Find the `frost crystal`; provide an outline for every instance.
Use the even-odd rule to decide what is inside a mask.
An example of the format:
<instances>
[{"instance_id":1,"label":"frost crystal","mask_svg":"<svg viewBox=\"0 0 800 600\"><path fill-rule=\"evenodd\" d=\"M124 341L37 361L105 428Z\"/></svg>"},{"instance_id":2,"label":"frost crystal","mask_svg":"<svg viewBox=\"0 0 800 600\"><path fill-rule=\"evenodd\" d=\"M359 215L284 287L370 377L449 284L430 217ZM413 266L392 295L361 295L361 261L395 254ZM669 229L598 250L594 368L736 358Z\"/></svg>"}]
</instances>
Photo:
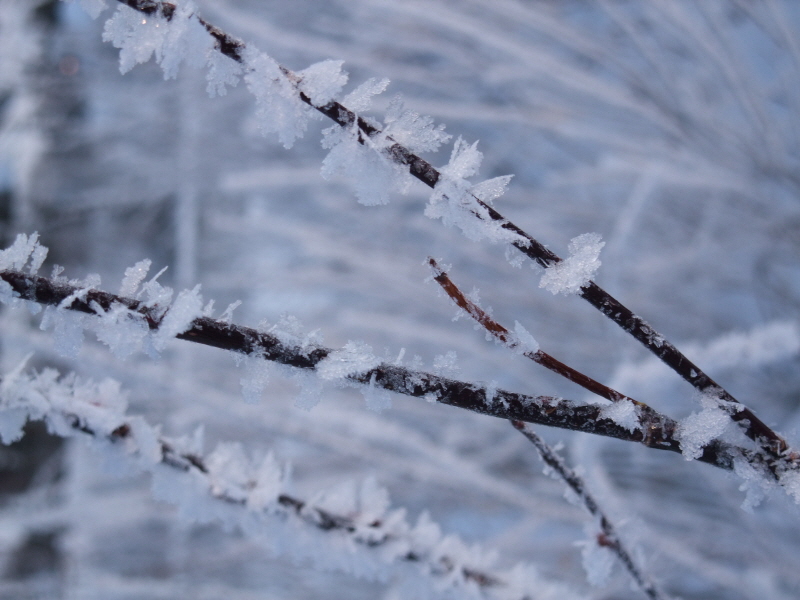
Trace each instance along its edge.
<instances>
[{"instance_id":1,"label":"frost crystal","mask_svg":"<svg viewBox=\"0 0 800 600\"><path fill-rule=\"evenodd\" d=\"M370 78L344 97L342 101L343 105L356 113L364 112L371 107L373 97L382 93L388 86L390 81L385 78L379 80L375 78Z\"/></svg>"},{"instance_id":2,"label":"frost crystal","mask_svg":"<svg viewBox=\"0 0 800 600\"><path fill-rule=\"evenodd\" d=\"M489 203L503 193L511 176L502 176L474 185L466 179L476 174L482 161L482 153L477 150L477 141L470 146L460 136L455 142L449 163L440 169L440 176L425 210L425 215L434 219L441 219L445 225L458 227L466 237L474 241L487 240L493 243L528 243L525 239L513 232L502 227L505 221L496 221L492 219L487 208L481 205L480 200Z\"/></svg>"},{"instance_id":3,"label":"frost crystal","mask_svg":"<svg viewBox=\"0 0 800 600\"><path fill-rule=\"evenodd\" d=\"M360 133L356 123L344 128L336 125L324 130L322 145L330 150L322 164L321 174L324 179L331 179L335 174L340 174L354 187L354 191L359 203L368 206L384 205L388 203L392 190L403 192L407 189L410 179L408 172L382 153L377 140L365 136L365 144L359 142Z\"/></svg>"},{"instance_id":4,"label":"frost crystal","mask_svg":"<svg viewBox=\"0 0 800 600\"><path fill-rule=\"evenodd\" d=\"M199 283L192 291L186 290L181 292L165 314L160 323L158 329L153 335L153 347L157 352L163 350L168 340L187 330L195 319L202 316L202 297L199 292L200 288Z\"/></svg>"},{"instance_id":5,"label":"frost crystal","mask_svg":"<svg viewBox=\"0 0 800 600\"><path fill-rule=\"evenodd\" d=\"M316 366L316 371L322 379L331 381L344 379L349 376L361 374L371 370L381 364L381 360L373 354L371 347L362 341L349 341L342 349L332 352Z\"/></svg>"},{"instance_id":6,"label":"frost crystal","mask_svg":"<svg viewBox=\"0 0 800 600\"><path fill-rule=\"evenodd\" d=\"M114 304L106 313L96 304L92 306L100 317L92 322L93 327L98 340L107 345L116 357L123 360L142 349L145 340L149 332L149 328L143 317L120 304Z\"/></svg>"},{"instance_id":7,"label":"frost crystal","mask_svg":"<svg viewBox=\"0 0 800 600\"><path fill-rule=\"evenodd\" d=\"M598 233L586 233L573 238L569 245L570 256L560 262L553 265L544 272L540 281L539 287L544 288L554 294L570 295L579 293L581 289L591 281L601 264L599 257L600 252L605 244Z\"/></svg>"},{"instance_id":8,"label":"frost crystal","mask_svg":"<svg viewBox=\"0 0 800 600\"><path fill-rule=\"evenodd\" d=\"M240 379L240 383L242 390L242 396L245 402L249 404L255 404L259 402L263 391L268 385L270 373L270 364L263 357L257 354L245 355L235 354L235 358L238 364L243 366L244 370L244 374Z\"/></svg>"},{"instance_id":9,"label":"frost crystal","mask_svg":"<svg viewBox=\"0 0 800 600\"><path fill-rule=\"evenodd\" d=\"M517 354L534 354L539 351L539 345L535 338L517 321L515 321L515 328L513 336L513 339L509 345Z\"/></svg>"},{"instance_id":10,"label":"frost crystal","mask_svg":"<svg viewBox=\"0 0 800 600\"><path fill-rule=\"evenodd\" d=\"M384 120L382 135L389 141L398 143L415 153L422 152L434 152L452 137L444 132L444 125L435 126L432 118L404 108L401 96L396 96L389 104Z\"/></svg>"},{"instance_id":11,"label":"frost crystal","mask_svg":"<svg viewBox=\"0 0 800 600\"><path fill-rule=\"evenodd\" d=\"M348 74L341 69L344 61L338 60L326 60L315 64L297 73L300 80L299 89L309 97L313 105L320 107L333 100L339 93L348 80Z\"/></svg>"},{"instance_id":12,"label":"frost crystal","mask_svg":"<svg viewBox=\"0 0 800 600\"><path fill-rule=\"evenodd\" d=\"M29 270L30 274L36 274L46 258L48 249L38 244L38 233L35 232L29 236L25 234L18 234L13 244L7 249L0 251L0 271L7 270L22 270L29 261L31 262Z\"/></svg>"},{"instance_id":13,"label":"frost crystal","mask_svg":"<svg viewBox=\"0 0 800 600\"><path fill-rule=\"evenodd\" d=\"M622 400L605 406L601 409L599 417L602 419L608 419L632 432L640 426L638 410L635 404L629 400Z\"/></svg>"},{"instance_id":14,"label":"frost crystal","mask_svg":"<svg viewBox=\"0 0 800 600\"><path fill-rule=\"evenodd\" d=\"M168 20L160 15L144 15L124 5L120 5L116 13L106 22L102 40L111 42L115 47L120 49L120 71L124 74L131 70L136 64L146 62L154 55L164 72L165 79L174 78L182 61L189 60L196 64L201 57L204 62L207 51L212 48L213 40L194 15L196 8L193 2L184 2L177 6L172 18Z\"/></svg>"},{"instance_id":15,"label":"frost crystal","mask_svg":"<svg viewBox=\"0 0 800 600\"><path fill-rule=\"evenodd\" d=\"M146 277L152 263L148 258L137 263L132 267L127 268L120 289L120 296L133 297L136 293L141 283Z\"/></svg>"},{"instance_id":16,"label":"frost crystal","mask_svg":"<svg viewBox=\"0 0 800 600\"><path fill-rule=\"evenodd\" d=\"M295 141L304 134L312 110L299 99L297 92L280 65L268 55L249 45L244 54L244 61L247 66L246 70L245 81L249 90L256 97L257 115L263 133L277 133L281 142L287 149L292 147Z\"/></svg>"},{"instance_id":17,"label":"frost crystal","mask_svg":"<svg viewBox=\"0 0 800 600\"><path fill-rule=\"evenodd\" d=\"M680 442L682 453L687 460L697 459L701 456L703 447L722 434L732 422L729 413L719 407L717 398L711 394L700 397L704 408L698 413L693 413L681 421L675 436Z\"/></svg>"},{"instance_id":18,"label":"frost crystal","mask_svg":"<svg viewBox=\"0 0 800 600\"><path fill-rule=\"evenodd\" d=\"M449 351L443 355L438 355L434 357L433 366L433 370L435 374L443 376L455 376L460 372L460 368L457 363L457 353L454 351Z\"/></svg>"},{"instance_id":19,"label":"frost crystal","mask_svg":"<svg viewBox=\"0 0 800 600\"><path fill-rule=\"evenodd\" d=\"M232 59L218 52L209 52L207 62L208 71L206 76L207 82L207 92L210 97L223 96L227 94L227 86L235 87L238 83L242 73L242 68L240 64Z\"/></svg>"}]
</instances>

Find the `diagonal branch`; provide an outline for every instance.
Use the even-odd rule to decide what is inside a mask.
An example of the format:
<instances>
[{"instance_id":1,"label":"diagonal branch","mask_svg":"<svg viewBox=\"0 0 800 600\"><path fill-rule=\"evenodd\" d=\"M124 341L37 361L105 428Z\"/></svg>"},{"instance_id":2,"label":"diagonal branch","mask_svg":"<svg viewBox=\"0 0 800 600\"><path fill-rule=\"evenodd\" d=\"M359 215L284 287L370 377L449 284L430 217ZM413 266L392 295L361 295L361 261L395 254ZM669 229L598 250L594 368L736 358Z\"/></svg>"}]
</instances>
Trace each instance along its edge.
<instances>
[{"instance_id":1,"label":"diagonal branch","mask_svg":"<svg viewBox=\"0 0 800 600\"><path fill-rule=\"evenodd\" d=\"M369 370L350 374L345 379L351 383L373 386L409 396L427 399L486 415L599 435L639 443L651 448L681 453L680 445L675 436L677 422L662 415L640 427L630 430L603 416L601 406L576 403L565 399L548 396L532 396L499 389L490 391L483 385L456 380L394 364L383 363ZM126 307L130 319L140 319L152 330L157 330L164 315L165 307L149 306L141 301L13 270L0 271L0 280L6 282L18 297L29 301L93 315L118 307ZM266 332L205 317L200 317L193 320L184 332L176 334L179 339L262 358L297 368L313 370L334 351L320 346L293 346ZM756 464L765 462L760 455L716 439L704 447L699 461L732 471L735 458L741 456Z\"/></svg>"},{"instance_id":2,"label":"diagonal branch","mask_svg":"<svg viewBox=\"0 0 800 600\"><path fill-rule=\"evenodd\" d=\"M590 514L599 519L601 533L598 537L597 543L602 546L607 547L614 552L638 585L647 596L654 600L667 598L650 579L644 574L622 542L613 524L597 503L595 499L588 490L586 484L578 474L568 466L555 450L544 441L531 427L520 421L511 421L512 426L519 431L530 441L534 444L543 462L553 469L578 497Z\"/></svg>"},{"instance_id":3,"label":"diagonal branch","mask_svg":"<svg viewBox=\"0 0 800 600\"><path fill-rule=\"evenodd\" d=\"M476 303L469 299L455 284L433 258L429 257L428 262L434 273L433 278L447 294L456 305L463 310L496 339L512 350L523 350L522 354L536 363L569 380L589 391L612 402L629 401L643 410L654 412L648 405L628 397L621 393L568 366L540 349L525 349L521 347L520 340L506 328L496 321Z\"/></svg>"},{"instance_id":4,"label":"diagonal branch","mask_svg":"<svg viewBox=\"0 0 800 600\"><path fill-rule=\"evenodd\" d=\"M788 454L793 461L800 458L795 451L791 451L786 441L691 361L646 322L595 283L591 281L580 290L580 296L635 338L685 380L701 392L713 395L718 403L743 430L776 463ZM474 198L487 217L518 238L511 245L546 269L562 261L562 259L482 200ZM345 128L356 122L360 133L360 141L380 133L379 129L336 101L332 101L322 106L315 106L310 97L298 88L301 77L282 65L281 71L294 86L301 100ZM442 174L429 163L398 142L385 149L388 156L397 163L409 167L410 174L434 189ZM198 17L199 21L215 40L217 51L241 64L245 64L244 55L245 43ZM148 15L159 14L168 20L172 18L176 9L175 4L153 0L117 0L119 2Z\"/></svg>"},{"instance_id":5,"label":"diagonal branch","mask_svg":"<svg viewBox=\"0 0 800 600\"><path fill-rule=\"evenodd\" d=\"M288 491L282 482L269 481L267 494L257 491L262 478L273 479L255 471L241 480L218 477L227 467L214 466L213 455L205 457L198 452L184 450L181 443L175 443L161 436L158 429L139 417L106 406L94 396L88 401L68 385L55 385L45 377L45 386L38 387L35 376L26 382L33 390L33 401L23 386L15 386L18 374L11 376L11 389L0 389L0 415L6 410L22 411L28 420L45 420L54 434L66 437L78 433L125 448L125 458L155 475L157 467L169 468L175 476L183 473L189 476L191 493L184 491L169 497L169 501L186 510L195 510L201 520L212 520L216 511L209 513L189 507L203 501L203 495L218 502L237 507L264 520L272 519L290 527L295 524L345 538L368 551L374 549L382 561L418 564L421 571L439 583L455 587L463 585L474 586L484 592L512 589L520 595L508 596L516 600L531 600L521 591L513 587L505 575L477 565L452 550L440 551L435 539L417 536L413 527L399 516L403 511L366 513L361 511L343 513L326 508L318 502L305 500ZM258 523L249 518L240 522L246 535Z\"/></svg>"}]
</instances>

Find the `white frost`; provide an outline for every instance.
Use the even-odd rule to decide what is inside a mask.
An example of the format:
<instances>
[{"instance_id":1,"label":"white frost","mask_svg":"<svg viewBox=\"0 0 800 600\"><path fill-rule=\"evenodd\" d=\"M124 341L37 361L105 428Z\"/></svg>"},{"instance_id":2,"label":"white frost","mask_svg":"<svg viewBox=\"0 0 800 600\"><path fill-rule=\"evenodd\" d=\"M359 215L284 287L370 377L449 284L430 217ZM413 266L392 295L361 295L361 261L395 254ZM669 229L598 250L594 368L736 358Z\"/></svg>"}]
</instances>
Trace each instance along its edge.
<instances>
[{"instance_id":1,"label":"white frost","mask_svg":"<svg viewBox=\"0 0 800 600\"><path fill-rule=\"evenodd\" d=\"M547 269L542 276L539 287L544 288L554 294L570 295L579 293L581 288L590 282L601 265L599 254L605 244L598 233L586 233L573 238L569 245L570 256Z\"/></svg>"},{"instance_id":2,"label":"white frost","mask_svg":"<svg viewBox=\"0 0 800 600\"><path fill-rule=\"evenodd\" d=\"M534 354L539 351L540 347L536 339L517 321L515 321L515 329L512 336L512 340L509 346L515 353L521 355Z\"/></svg>"},{"instance_id":3,"label":"white frost","mask_svg":"<svg viewBox=\"0 0 800 600\"><path fill-rule=\"evenodd\" d=\"M703 447L713 440L722 435L732 422L729 413L718 406L718 399L714 396L710 394L701 396L701 402L704 408L699 413L693 413L681 421L675 436L680 442L682 453L687 460L697 459L701 456Z\"/></svg>"},{"instance_id":4,"label":"white frost","mask_svg":"<svg viewBox=\"0 0 800 600\"><path fill-rule=\"evenodd\" d=\"M322 379L330 381L341 380L351 375L356 375L364 373L380 365L382 361L374 355L371 346L361 341L349 341L343 348L332 352L316 366L316 371Z\"/></svg>"},{"instance_id":5,"label":"white frost","mask_svg":"<svg viewBox=\"0 0 800 600\"><path fill-rule=\"evenodd\" d=\"M470 146L460 136L455 142L449 163L440 169L440 176L425 210L425 215L434 219L441 219L445 225L458 227L466 237L474 241L488 240L493 243L528 243L525 239L513 232L502 227L504 221L496 221L492 219L487 208L481 205L479 200L490 203L505 191L511 176L503 176L475 184L466 180L476 174L482 161L482 153L477 150L477 141Z\"/></svg>"},{"instance_id":6,"label":"white frost","mask_svg":"<svg viewBox=\"0 0 800 600\"><path fill-rule=\"evenodd\" d=\"M599 419L608 419L632 432L640 426L639 419L639 412L635 404L629 400L622 400L610 404L603 407L600 412Z\"/></svg>"},{"instance_id":7,"label":"white frost","mask_svg":"<svg viewBox=\"0 0 800 600\"><path fill-rule=\"evenodd\" d=\"M296 74L300 79L299 89L309 97L313 105L320 107L335 99L348 80L348 74L342 70L343 60L326 60L314 64Z\"/></svg>"},{"instance_id":8,"label":"white frost","mask_svg":"<svg viewBox=\"0 0 800 600\"><path fill-rule=\"evenodd\" d=\"M152 337L154 349L159 352L164 349L168 340L173 338L177 335L186 331L194 320L202 315L203 307L202 297L200 293L200 284L191 290L184 290L179 294L162 319L157 330Z\"/></svg>"}]
</instances>

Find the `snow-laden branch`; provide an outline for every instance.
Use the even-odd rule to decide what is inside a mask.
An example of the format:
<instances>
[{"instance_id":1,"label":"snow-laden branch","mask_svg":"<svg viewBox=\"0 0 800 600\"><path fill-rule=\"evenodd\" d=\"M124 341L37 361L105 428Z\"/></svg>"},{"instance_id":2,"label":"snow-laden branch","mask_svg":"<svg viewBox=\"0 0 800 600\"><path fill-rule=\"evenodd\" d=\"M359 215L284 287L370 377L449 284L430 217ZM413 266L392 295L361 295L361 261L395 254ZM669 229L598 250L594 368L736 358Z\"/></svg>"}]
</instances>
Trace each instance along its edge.
<instances>
[{"instance_id":1,"label":"snow-laden branch","mask_svg":"<svg viewBox=\"0 0 800 600\"><path fill-rule=\"evenodd\" d=\"M650 448L681 452L681 446L675 435L678 423L667 418L651 420L632 427L627 423L620 424L606 414L606 406L583 404L557 397L524 395L477 383L461 381L380 360L354 342L336 351L298 338L231 324L227 311L222 319L212 319L202 305L198 290L184 291L171 301L172 291L159 285L156 276L144 283L148 265L146 260L127 270L122 289L134 294L140 288L137 299L99 290L90 282L70 281L60 275L48 278L36 275L46 255L46 249L38 244L38 236L20 234L13 246L0 252L0 302L13 303L21 299L52 307L44 318L52 321L56 329L75 326L63 318L65 310L94 316L87 326L95 326L98 339L121 357L140 350L156 355L172 337L235 352L252 360L266 360L305 370L312 370L325 380L361 387L363 391L384 390L444 404L491 416L595 434L640 443ZM706 441L697 459L727 470L733 469L737 457L744 455L755 464L759 463L757 454L715 439Z\"/></svg>"},{"instance_id":2,"label":"snow-laden branch","mask_svg":"<svg viewBox=\"0 0 800 600\"><path fill-rule=\"evenodd\" d=\"M114 17L107 25L106 38L122 49L122 66L127 69L155 53L167 76L174 76L182 59L206 62L206 48L212 48L232 61L235 69L208 58L210 89L223 94L225 83L234 83L243 71L249 87L256 96L265 130L276 131L287 148L305 130L309 107L333 120L344 129L344 134L328 134L332 150L327 160L362 178L380 174L380 183L405 186L403 173L396 170L397 165L434 190L426 214L462 229L468 237L509 244L546 269L558 265L562 259L491 206L491 201L502 194L509 177L501 177L474 186L466 178L474 174L480 162L480 152L458 139L449 164L438 170L416 152L434 150L447 138L440 129L432 128L430 121L410 111L399 110L394 117L387 117L383 129L333 98L346 81L338 61L324 61L298 74L197 16L192 1L176 4L151 0L117 0L122 4L153 18L154 24L147 19L129 20L124 14ZM630 334L685 380L717 404L770 458L772 471L781 472L788 455L794 463L800 459L783 438L685 356L646 322L591 280L577 285L570 284L579 295ZM378 155L367 153L369 165L357 166L332 159L342 154L355 153L358 146L366 146L377 151ZM385 202L385 185L367 185L358 183L360 199L371 193L378 195L372 203ZM201 56L186 56L190 37L198 38L198 30L204 30L209 37L198 45ZM369 106L369 97L385 88L384 84L361 91L359 111ZM151 28L138 38L136 31Z\"/></svg>"},{"instance_id":3,"label":"snow-laden branch","mask_svg":"<svg viewBox=\"0 0 800 600\"><path fill-rule=\"evenodd\" d=\"M359 485L344 484L306 501L291 492L286 469L270 453L259 463L250 462L240 444L220 443L214 451L204 456L201 433L179 439L168 439L141 417L126 414L126 399L116 381L91 382L72 375L61 379L53 368L37 373L24 373L24 362L0 380L0 442L7 444L20 438L27 420L43 420L53 434L63 437L89 436L108 458L115 457L153 475L153 496L176 506L184 517L193 522L214 523L237 529L275 555L282 554L298 561L312 561L318 568L338 571L375 580L387 580L406 564L428 581L419 590L423 597L466 597L505 600L532 600L538 598L572 598L577 596L563 586L542 580L531 567L521 565L505 572L493 568L492 556L443 532L425 513L414 526L407 521L404 509L390 509L388 494L370 478Z\"/></svg>"}]
</instances>

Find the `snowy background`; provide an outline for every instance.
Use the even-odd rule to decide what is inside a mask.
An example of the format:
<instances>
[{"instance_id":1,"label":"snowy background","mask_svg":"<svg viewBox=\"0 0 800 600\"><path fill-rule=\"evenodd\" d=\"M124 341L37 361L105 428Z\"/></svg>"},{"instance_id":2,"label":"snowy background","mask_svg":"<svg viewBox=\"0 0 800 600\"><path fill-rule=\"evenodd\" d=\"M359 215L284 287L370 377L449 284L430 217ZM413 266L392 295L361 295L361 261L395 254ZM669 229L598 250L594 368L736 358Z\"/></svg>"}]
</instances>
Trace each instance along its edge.
<instances>
[{"instance_id":1,"label":"snowy background","mask_svg":"<svg viewBox=\"0 0 800 600\"><path fill-rule=\"evenodd\" d=\"M395 94L485 153L478 179L515 174L497 209L562 256L574 236L596 231L605 242L596 281L648 321L764 420L796 442L800 416L800 270L800 4L790 0L624 2L299 0L196 0L201 16L297 71L324 59L344 59L351 89L372 77L392 80L370 112L381 117ZM484 338L427 279L427 255L451 266L450 276L467 291L475 287L501 324L520 322L553 356L677 419L699 409L694 391L578 297L555 296L539 287L541 270L510 265L502 246L474 242L423 214L430 190L416 182L384 206L360 205L345 178L322 179L321 119L290 149L260 132L253 98L243 83L209 99L204 71L185 66L169 81L153 61L120 75L118 50L101 40L108 9L95 21L77 4L0 0L0 220L4 248L21 232L38 232L50 252L44 271L61 264L70 279L100 274L103 288L116 293L126 268L147 257L163 283L181 290L201 284L204 297L215 299L215 316L240 299L232 320L249 326L277 324L289 314L335 349L358 339L389 359L419 357L427 369L454 350L456 377L517 391L584 400L587 393ZM447 533L496 553L496 565L533 564L544 580L567 585L580 598L641 598L620 567L601 588L588 585L580 550L596 531L585 511L564 499L564 485L546 475L531 443L500 420L397 395L383 413L368 410L360 391L326 386L313 410L292 373L273 367L259 404L242 401L240 379L248 374L225 352L172 341L157 362L139 354L121 361L89 335L76 357L64 356L27 308L1 309L2 373L11 371L32 351L28 366L120 381L130 409L175 438L204 427L206 452L221 442L238 442L254 461L272 451L280 463L292 465L291 489L302 498L373 477L413 524L424 511ZM170 504L152 499L150 475L123 473L83 440L61 441L33 425L24 440L0 450L0 598L421 598L428 581L409 565L388 568L380 582L328 570L341 548L320 538L317 565L273 556L250 530L186 522ZM687 599L796 598L800 592L800 513L781 492L746 513L739 479L720 470L628 443L539 428L583 475L651 575L670 595ZM438 166L448 162L452 142L426 159Z\"/></svg>"}]
</instances>

